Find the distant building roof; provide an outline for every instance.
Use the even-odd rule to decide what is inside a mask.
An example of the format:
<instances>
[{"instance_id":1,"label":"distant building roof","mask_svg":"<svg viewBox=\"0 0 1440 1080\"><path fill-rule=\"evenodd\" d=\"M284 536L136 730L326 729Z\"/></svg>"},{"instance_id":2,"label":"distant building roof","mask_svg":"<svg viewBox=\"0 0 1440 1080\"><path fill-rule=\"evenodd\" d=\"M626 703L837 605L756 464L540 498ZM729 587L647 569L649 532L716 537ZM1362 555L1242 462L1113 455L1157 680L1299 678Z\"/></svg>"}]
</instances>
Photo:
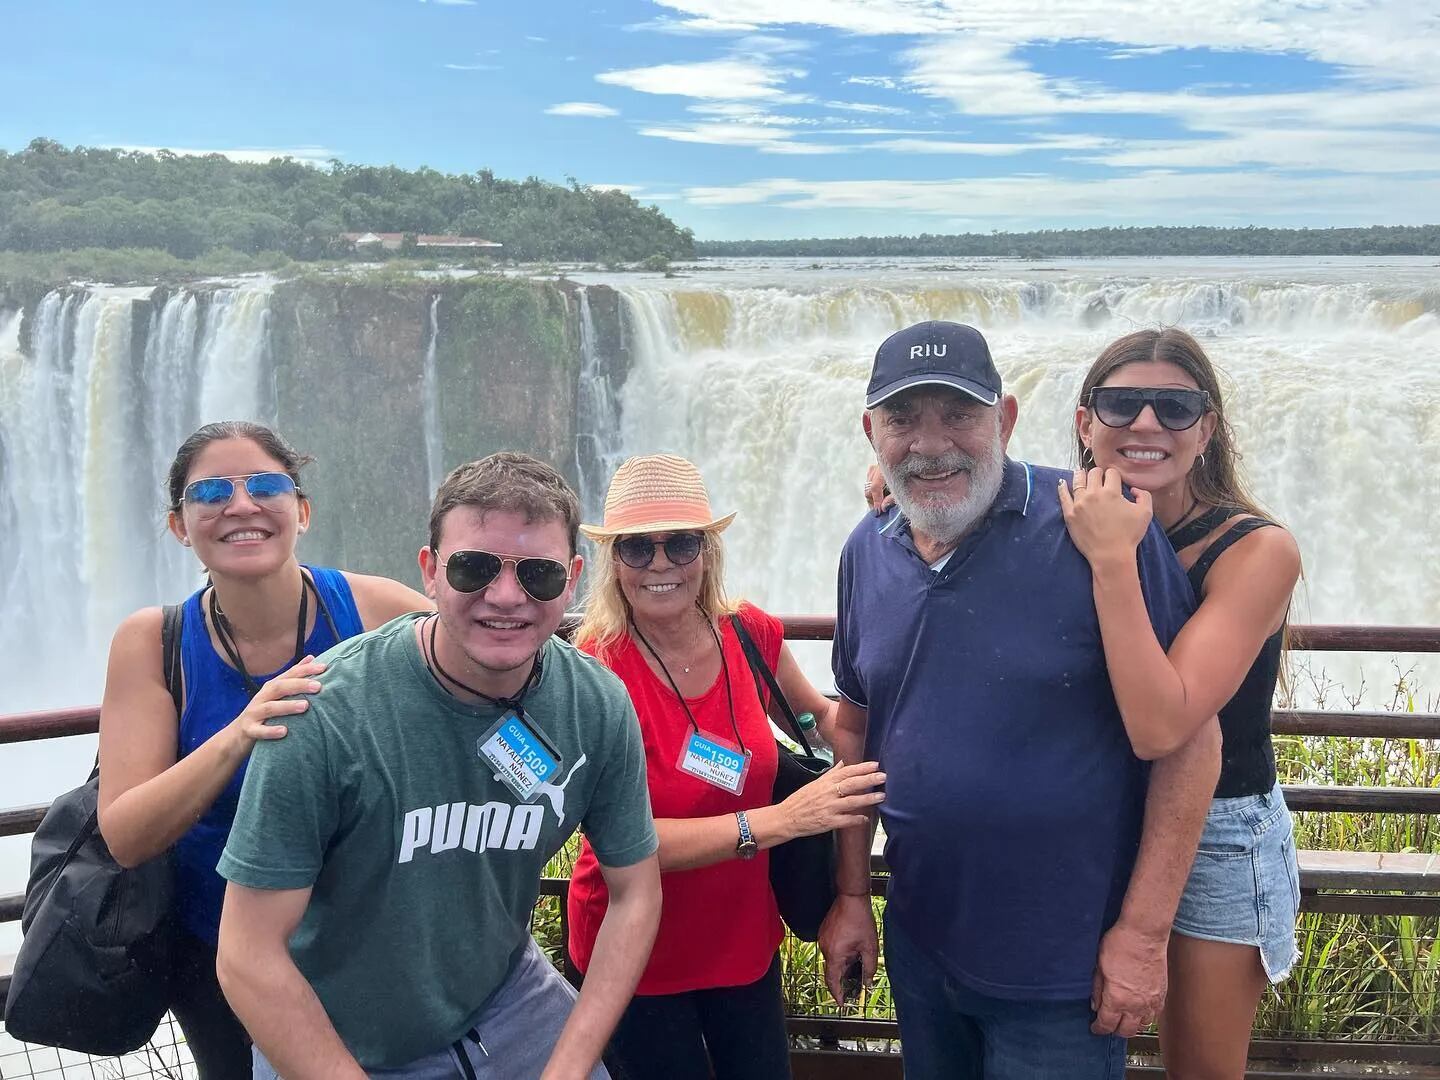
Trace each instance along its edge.
<instances>
[{"instance_id":1,"label":"distant building roof","mask_svg":"<svg viewBox=\"0 0 1440 1080\"><path fill-rule=\"evenodd\" d=\"M417 247L451 249L488 249L501 248L502 244L477 237L435 234L416 234ZM358 247L376 245L385 250L399 250L406 234L399 232L347 232L342 234L343 238Z\"/></svg>"}]
</instances>

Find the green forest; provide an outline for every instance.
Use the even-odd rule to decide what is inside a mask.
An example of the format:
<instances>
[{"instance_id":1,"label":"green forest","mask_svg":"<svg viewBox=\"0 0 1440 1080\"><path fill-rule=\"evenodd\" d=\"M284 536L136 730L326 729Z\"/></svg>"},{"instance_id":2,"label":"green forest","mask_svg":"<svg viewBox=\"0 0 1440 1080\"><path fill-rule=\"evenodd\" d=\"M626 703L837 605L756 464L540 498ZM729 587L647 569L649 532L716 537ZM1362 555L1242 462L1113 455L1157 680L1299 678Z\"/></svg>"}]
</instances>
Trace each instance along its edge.
<instances>
[{"instance_id":1,"label":"green forest","mask_svg":"<svg viewBox=\"0 0 1440 1080\"><path fill-rule=\"evenodd\" d=\"M1311 229L1188 227L1116 227L1007 233L902 236L750 241L708 241L695 244L698 256L754 256L829 257L860 256L1016 257L1021 258L1139 256L1311 256L1334 255L1365 256L1401 255L1420 256L1440 255L1440 225Z\"/></svg>"},{"instance_id":2,"label":"green forest","mask_svg":"<svg viewBox=\"0 0 1440 1080\"><path fill-rule=\"evenodd\" d=\"M219 155L185 156L66 146L38 138L17 154L0 151L0 251L35 253L96 249L157 249L183 261L226 250L249 255L276 253L304 261L348 256L341 233L365 231L476 236L503 244L495 254L505 259L613 262L692 257L693 236L659 211L617 191L551 183L532 177L522 181L499 179L489 169L455 176L424 167L416 170L331 163L327 170L280 157L263 164L238 163Z\"/></svg>"}]
</instances>

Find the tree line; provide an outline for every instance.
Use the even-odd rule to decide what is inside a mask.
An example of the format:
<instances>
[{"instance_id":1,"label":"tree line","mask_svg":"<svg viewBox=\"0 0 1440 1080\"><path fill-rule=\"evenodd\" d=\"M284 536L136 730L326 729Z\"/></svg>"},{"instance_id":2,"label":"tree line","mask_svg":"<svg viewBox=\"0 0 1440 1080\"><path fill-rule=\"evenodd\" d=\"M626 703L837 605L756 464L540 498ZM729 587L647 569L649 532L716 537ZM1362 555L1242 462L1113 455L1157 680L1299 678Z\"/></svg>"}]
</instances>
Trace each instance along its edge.
<instances>
[{"instance_id":1,"label":"tree line","mask_svg":"<svg viewBox=\"0 0 1440 1080\"><path fill-rule=\"evenodd\" d=\"M701 241L694 246L701 256L773 256L812 257L874 256L901 257L1014 257L1207 256L1440 255L1440 225L1308 229L1193 227L1115 227L1007 233L797 239L793 240Z\"/></svg>"},{"instance_id":2,"label":"tree line","mask_svg":"<svg viewBox=\"0 0 1440 1080\"><path fill-rule=\"evenodd\" d=\"M219 155L194 156L66 146L38 138L17 154L0 151L0 251L51 252L88 248L150 248L187 260L222 248L244 253L278 252L299 259L335 258L351 254L341 234L362 231L474 235L504 245L496 254L509 259L616 262L692 257L694 237L652 206L644 206L623 192L590 188L572 180L568 187L531 177L520 182L498 178L488 169L456 176L428 168L410 170L333 162L321 169L284 157L261 164L236 162Z\"/></svg>"}]
</instances>

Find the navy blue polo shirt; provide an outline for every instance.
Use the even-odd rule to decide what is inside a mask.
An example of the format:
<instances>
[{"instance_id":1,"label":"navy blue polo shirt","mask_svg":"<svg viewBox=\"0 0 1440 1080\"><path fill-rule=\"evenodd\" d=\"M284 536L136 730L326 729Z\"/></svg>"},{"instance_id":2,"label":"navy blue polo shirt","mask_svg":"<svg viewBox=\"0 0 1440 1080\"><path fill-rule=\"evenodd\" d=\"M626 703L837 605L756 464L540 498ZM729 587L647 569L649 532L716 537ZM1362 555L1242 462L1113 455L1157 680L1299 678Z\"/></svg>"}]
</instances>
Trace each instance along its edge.
<instances>
[{"instance_id":1,"label":"navy blue polo shirt","mask_svg":"<svg viewBox=\"0 0 1440 1080\"><path fill-rule=\"evenodd\" d=\"M1068 537L1056 492L1062 472L1006 459L1003 484L990 511L936 572L921 558L899 509L861 521L842 549L833 666L838 690L869 713L865 753L887 772L886 799L880 810L887 837L885 857L893 872L889 895L890 913L964 985L992 996L1028 1001L1088 998L1100 937L1118 916L1138 848L1149 769L1132 752L1108 679L1088 564ZM1160 643L1167 648L1193 608L1192 590L1158 524L1153 521L1136 554L1146 604Z\"/></svg>"}]
</instances>

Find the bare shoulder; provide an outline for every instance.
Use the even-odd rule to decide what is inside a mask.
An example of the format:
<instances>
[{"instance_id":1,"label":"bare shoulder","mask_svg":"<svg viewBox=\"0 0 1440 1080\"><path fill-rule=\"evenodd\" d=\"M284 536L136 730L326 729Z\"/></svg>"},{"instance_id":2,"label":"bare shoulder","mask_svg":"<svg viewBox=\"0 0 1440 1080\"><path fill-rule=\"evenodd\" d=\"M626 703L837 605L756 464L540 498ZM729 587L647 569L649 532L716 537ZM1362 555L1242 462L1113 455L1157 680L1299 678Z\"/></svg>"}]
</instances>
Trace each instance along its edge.
<instances>
[{"instance_id":1,"label":"bare shoulder","mask_svg":"<svg viewBox=\"0 0 1440 1080\"><path fill-rule=\"evenodd\" d=\"M343 571L343 575L350 586L362 624L368 631L406 613L433 609L433 605L427 597L402 583L386 577Z\"/></svg>"},{"instance_id":2,"label":"bare shoulder","mask_svg":"<svg viewBox=\"0 0 1440 1080\"><path fill-rule=\"evenodd\" d=\"M1284 527L1276 525L1257 529L1240 538L1216 560L1214 571L1206 578L1207 593L1212 592L1211 581L1223 588L1250 589L1259 585L1282 589L1288 594L1298 580L1302 569L1301 555L1293 535Z\"/></svg>"},{"instance_id":3,"label":"bare shoulder","mask_svg":"<svg viewBox=\"0 0 1440 1080\"><path fill-rule=\"evenodd\" d=\"M112 660L122 658L132 663L148 659L152 661L156 672L160 672L162 645L161 641L163 610L158 605L139 609L128 616L119 624L112 638L111 651Z\"/></svg>"}]
</instances>

